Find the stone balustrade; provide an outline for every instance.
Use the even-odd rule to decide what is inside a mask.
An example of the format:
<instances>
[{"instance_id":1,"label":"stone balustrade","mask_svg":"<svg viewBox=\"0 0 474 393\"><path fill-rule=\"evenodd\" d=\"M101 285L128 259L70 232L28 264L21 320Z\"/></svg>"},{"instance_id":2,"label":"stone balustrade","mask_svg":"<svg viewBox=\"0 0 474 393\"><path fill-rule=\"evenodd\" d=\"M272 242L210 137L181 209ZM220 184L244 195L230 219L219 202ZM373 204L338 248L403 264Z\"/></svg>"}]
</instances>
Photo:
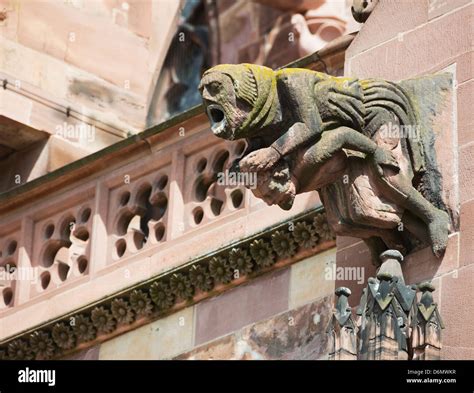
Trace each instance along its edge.
<instances>
[{"instance_id":1,"label":"stone balustrade","mask_svg":"<svg viewBox=\"0 0 474 393\"><path fill-rule=\"evenodd\" d=\"M219 177L234 160L241 155L245 146L243 142L230 143L211 136L206 117L197 109L187 120L173 119L158 129L150 130L121 144L115 150L107 149L51 174L13 190L3 196L0 230L0 241L2 274L0 304L0 339L4 339L45 322L86 306L100 299L179 266L193 259L255 234L320 204L316 193L310 193L298 198L293 209L287 213L277 207L268 207L256 198L244 186L219 181Z\"/></svg>"}]
</instances>

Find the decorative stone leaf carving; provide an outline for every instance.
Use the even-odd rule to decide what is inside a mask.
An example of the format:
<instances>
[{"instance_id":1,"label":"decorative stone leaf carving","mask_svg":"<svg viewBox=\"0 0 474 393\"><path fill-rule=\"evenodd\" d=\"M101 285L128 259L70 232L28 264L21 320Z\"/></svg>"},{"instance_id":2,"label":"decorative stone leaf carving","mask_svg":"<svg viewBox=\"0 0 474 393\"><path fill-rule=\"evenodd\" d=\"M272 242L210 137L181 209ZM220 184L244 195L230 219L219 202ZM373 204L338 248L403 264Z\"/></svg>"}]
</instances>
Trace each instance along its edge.
<instances>
[{"instance_id":1,"label":"decorative stone leaf carving","mask_svg":"<svg viewBox=\"0 0 474 393\"><path fill-rule=\"evenodd\" d=\"M59 348L64 349L71 349L75 344L75 339L74 334L70 326L66 325L66 324L61 322L54 325L52 332L52 336L54 341Z\"/></svg>"},{"instance_id":2,"label":"decorative stone leaf carving","mask_svg":"<svg viewBox=\"0 0 474 393\"><path fill-rule=\"evenodd\" d=\"M113 317L110 311L104 307L100 306L93 309L91 313L91 319L93 324L97 329L99 333L103 333L107 334L114 330L116 326L116 322Z\"/></svg>"},{"instance_id":3,"label":"decorative stone leaf carving","mask_svg":"<svg viewBox=\"0 0 474 393\"><path fill-rule=\"evenodd\" d=\"M86 342L95 339L96 335L96 330L93 325L89 316L80 314L73 317L74 322L73 326L73 330L75 335L79 341Z\"/></svg>"},{"instance_id":4,"label":"decorative stone leaf carving","mask_svg":"<svg viewBox=\"0 0 474 393\"><path fill-rule=\"evenodd\" d=\"M234 271L238 271L240 275L245 275L251 273L253 269L252 259L246 250L239 248L233 248L229 254L229 258L230 264Z\"/></svg>"},{"instance_id":5,"label":"decorative stone leaf carving","mask_svg":"<svg viewBox=\"0 0 474 393\"><path fill-rule=\"evenodd\" d=\"M35 355L36 359L48 359L52 357L54 353L54 347L53 342L49 334L43 331L36 331L31 334L30 339L30 347L32 351Z\"/></svg>"},{"instance_id":6,"label":"decorative stone leaf carving","mask_svg":"<svg viewBox=\"0 0 474 393\"><path fill-rule=\"evenodd\" d=\"M262 239L258 239L253 241L250 245L250 253L252 257L260 268L269 267L275 263L275 256L270 245L266 241Z\"/></svg>"},{"instance_id":7,"label":"decorative stone leaf carving","mask_svg":"<svg viewBox=\"0 0 474 393\"><path fill-rule=\"evenodd\" d=\"M133 310L137 316L146 316L151 314L153 310L153 305L149 296L147 293L141 290L134 290L130 295L130 304Z\"/></svg>"}]
</instances>

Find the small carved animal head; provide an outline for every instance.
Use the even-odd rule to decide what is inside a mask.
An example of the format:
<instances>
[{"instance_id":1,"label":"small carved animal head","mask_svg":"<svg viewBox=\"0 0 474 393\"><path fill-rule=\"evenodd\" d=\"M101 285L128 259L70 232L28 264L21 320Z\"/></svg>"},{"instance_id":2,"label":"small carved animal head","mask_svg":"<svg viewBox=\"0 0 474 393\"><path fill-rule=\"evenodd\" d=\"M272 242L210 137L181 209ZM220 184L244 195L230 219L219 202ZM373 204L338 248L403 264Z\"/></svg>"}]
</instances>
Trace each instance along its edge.
<instances>
[{"instance_id":1,"label":"small carved animal head","mask_svg":"<svg viewBox=\"0 0 474 393\"><path fill-rule=\"evenodd\" d=\"M351 8L352 14L355 20L360 23L365 23L368 18L378 2L378 0L353 0L353 4Z\"/></svg>"},{"instance_id":2,"label":"small carved animal head","mask_svg":"<svg viewBox=\"0 0 474 393\"><path fill-rule=\"evenodd\" d=\"M230 65L225 64L216 66L205 72L199 86L200 90L213 133L220 138L232 140L250 137L255 132L272 121L276 111L275 101L276 97L276 80L273 71L269 68L250 64Z\"/></svg>"}]
</instances>

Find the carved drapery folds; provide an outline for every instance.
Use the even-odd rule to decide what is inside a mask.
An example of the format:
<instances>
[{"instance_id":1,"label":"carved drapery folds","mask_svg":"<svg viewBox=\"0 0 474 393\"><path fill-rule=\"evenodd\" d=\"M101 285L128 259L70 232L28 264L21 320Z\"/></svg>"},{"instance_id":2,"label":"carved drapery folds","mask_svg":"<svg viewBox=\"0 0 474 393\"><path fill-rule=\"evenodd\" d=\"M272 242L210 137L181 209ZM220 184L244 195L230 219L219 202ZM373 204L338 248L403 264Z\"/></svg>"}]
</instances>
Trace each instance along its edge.
<instances>
[{"instance_id":1,"label":"carved drapery folds","mask_svg":"<svg viewBox=\"0 0 474 393\"><path fill-rule=\"evenodd\" d=\"M431 294L434 290L433 285L426 282L416 286L405 285L400 264L404 258L398 251L388 250L381 255L382 264L376 278L369 278L367 285L364 289L357 312L357 323L354 323L351 310L348 304L349 289L343 287L336 290L337 299L337 305L330 324L327 329L330 345L330 359L393 360L435 360L440 358L441 342L441 331L444 327L436 304ZM421 292L421 297L416 294Z\"/></svg>"}]
</instances>

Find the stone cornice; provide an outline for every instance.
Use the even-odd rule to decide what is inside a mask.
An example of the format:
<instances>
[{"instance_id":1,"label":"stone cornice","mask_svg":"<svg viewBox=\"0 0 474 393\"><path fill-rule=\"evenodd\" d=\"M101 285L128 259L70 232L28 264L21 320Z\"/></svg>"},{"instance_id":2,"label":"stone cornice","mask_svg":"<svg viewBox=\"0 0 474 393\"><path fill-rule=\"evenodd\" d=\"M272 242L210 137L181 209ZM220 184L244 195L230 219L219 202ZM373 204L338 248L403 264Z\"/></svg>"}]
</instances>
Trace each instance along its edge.
<instances>
[{"instance_id":1,"label":"stone cornice","mask_svg":"<svg viewBox=\"0 0 474 393\"><path fill-rule=\"evenodd\" d=\"M263 274L282 268L321 251L335 246L334 236L330 231L327 224L324 211L319 207L296 216L290 221L281 222L261 232L233 243L213 252L194 259L175 268L69 313L22 332L0 343L0 359L45 359L62 357L107 340L208 298L214 296Z\"/></svg>"}]
</instances>

